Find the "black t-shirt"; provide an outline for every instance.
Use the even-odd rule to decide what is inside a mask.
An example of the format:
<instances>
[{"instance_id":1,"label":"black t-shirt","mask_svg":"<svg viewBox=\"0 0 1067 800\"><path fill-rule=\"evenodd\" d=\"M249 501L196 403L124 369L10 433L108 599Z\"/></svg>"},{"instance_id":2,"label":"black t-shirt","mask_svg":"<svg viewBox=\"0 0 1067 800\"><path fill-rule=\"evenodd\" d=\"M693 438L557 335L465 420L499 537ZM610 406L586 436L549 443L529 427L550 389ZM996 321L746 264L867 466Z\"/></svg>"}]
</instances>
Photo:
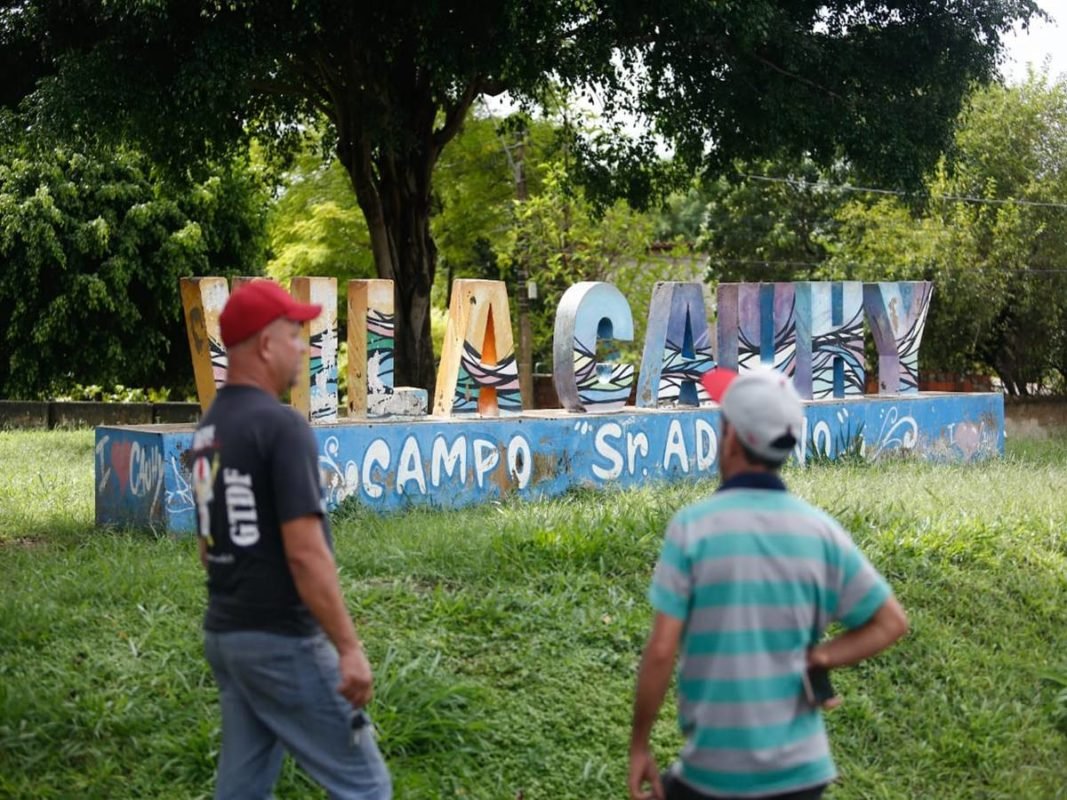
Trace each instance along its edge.
<instances>
[{"instance_id":1,"label":"black t-shirt","mask_svg":"<svg viewBox=\"0 0 1067 800\"><path fill-rule=\"evenodd\" d=\"M318 448L308 423L298 413L263 390L249 386L223 386L200 423L193 440L193 475L200 535L207 539L208 605L203 627L210 631L259 630L302 636L316 633L319 627L299 596L285 557L280 524L308 514L320 514L328 545L332 546L318 466Z\"/></svg>"}]
</instances>

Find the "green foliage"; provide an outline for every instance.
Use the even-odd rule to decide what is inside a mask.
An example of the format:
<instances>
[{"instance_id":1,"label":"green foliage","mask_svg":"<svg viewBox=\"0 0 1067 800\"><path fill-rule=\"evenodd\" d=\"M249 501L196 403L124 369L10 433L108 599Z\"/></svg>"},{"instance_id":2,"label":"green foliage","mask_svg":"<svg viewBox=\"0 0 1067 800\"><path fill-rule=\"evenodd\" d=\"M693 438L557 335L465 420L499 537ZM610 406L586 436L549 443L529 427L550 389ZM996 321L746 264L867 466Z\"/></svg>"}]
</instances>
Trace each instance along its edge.
<instances>
[{"instance_id":1,"label":"green foliage","mask_svg":"<svg viewBox=\"0 0 1067 800\"><path fill-rule=\"evenodd\" d=\"M645 593L666 524L675 509L711 490L707 482L617 491L580 490L551 502L505 502L454 512L417 511L385 516L350 506L333 517L342 586L376 671L376 698L371 708L400 798L416 800L556 797L613 800L623 795L635 668L652 618ZM1063 654L1067 645L1067 550L1063 522L1067 515L1067 437L1056 431L1043 439L1009 440L1009 457L976 465L854 462L788 469L785 479L794 491L838 516L889 581L911 617L911 631L901 643L872 662L834 674L845 705L827 716L833 754L844 778L829 790L828 800L883 798L1057 798L1067 782L1063 720ZM184 798L209 796L220 734L216 690L202 654L203 575L191 540L93 528L93 432L0 432L0 463L19 465L0 474L0 573L13 578L0 584L0 797ZM661 765L680 747L672 692L652 738ZM323 796L288 760L276 792L280 800Z\"/></svg>"},{"instance_id":2,"label":"green foliage","mask_svg":"<svg viewBox=\"0 0 1067 800\"><path fill-rule=\"evenodd\" d=\"M531 306L530 314L535 363L551 364L556 309L564 292L578 281L611 280L617 272L645 259L651 241L652 223L650 217L633 212L624 201L619 201L600 215L584 200L582 190L569 185L569 176L563 163L558 161L541 165L538 171L543 190L524 201L514 201L512 223L504 235L498 251L501 273L511 286L517 286L516 276L523 270L537 284L538 298Z\"/></svg>"},{"instance_id":3,"label":"green foliage","mask_svg":"<svg viewBox=\"0 0 1067 800\"><path fill-rule=\"evenodd\" d=\"M828 247L835 239L838 226L834 214L846 200L846 193L836 186L848 179L848 170L841 164L822 170L808 158L785 161L762 161L735 164L733 174L706 183L701 193L704 199L702 232L697 241L697 248L708 255L708 277L710 281L764 281L817 279L819 268L828 255Z\"/></svg>"},{"instance_id":4,"label":"green foliage","mask_svg":"<svg viewBox=\"0 0 1067 800\"><path fill-rule=\"evenodd\" d=\"M1012 87L994 86L975 92L961 117L951 158L928 177L926 206L915 210L892 198L868 202L854 200L839 213L840 243L827 265L827 273L867 279L931 279L936 287L923 347L923 365L934 370L972 371L977 363L996 371L1011 394L1025 394L1045 382L1053 369L1067 376L1064 329L1067 324L1067 218L1062 199L1067 196L1067 148L1061 134L1067 124L1067 81L1048 82L1047 76L1032 73L1024 84Z\"/></svg>"},{"instance_id":5,"label":"green foliage","mask_svg":"<svg viewBox=\"0 0 1067 800\"><path fill-rule=\"evenodd\" d=\"M987 339L979 344L979 355L994 367L1011 393L1026 394L1031 387L1043 384L1052 370L1058 371L1061 381L1067 377L1067 207L1067 145L1063 133L1067 126L1067 78L1050 79L1047 74L1030 72L1027 82L1014 87L994 87L975 95L963 118L952 162L955 194L979 195L999 201L990 214L975 219L974 232L979 268L999 271L1004 276L998 314ZM1006 202L1007 197L1022 200L1025 205Z\"/></svg>"},{"instance_id":6,"label":"green foliage","mask_svg":"<svg viewBox=\"0 0 1067 800\"><path fill-rule=\"evenodd\" d=\"M999 299L1007 276L999 270L980 267L973 237L975 219L988 214L991 206L937 203L918 215L897 198L886 198L867 202L855 198L838 211L839 237L829 248L831 255L821 270L824 276L864 280L933 280L934 293L922 345L920 366L924 371L970 373L980 366L979 344L989 332L1001 306ZM950 192L948 178L942 168L930 179L930 192L942 196Z\"/></svg>"},{"instance_id":7,"label":"green foliage","mask_svg":"<svg viewBox=\"0 0 1067 800\"><path fill-rule=\"evenodd\" d=\"M92 385L84 386L76 383L65 394L52 398L61 401L125 402L147 402L156 403L167 402L170 398L171 391L167 388L157 389L146 389L124 386L118 383L109 390L99 385Z\"/></svg>"},{"instance_id":8,"label":"green foliage","mask_svg":"<svg viewBox=\"0 0 1067 800\"><path fill-rule=\"evenodd\" d=\"M26 398L70 391L76 384L183 385L191 380L178 283L179 276L254 272L262 245L262 211L265 198L257 179L239 163L219 167L215 175L193 184L175 185L159 180L145 156L126 149L89 153L9 148L0 152L0 396Z\"/></svg>"},{"instance_id":9,"label":"green foliage","mask_svg":"<svg viewBox=\"0 0 1067 800\"><path fill-rule=\"evenodd\" d=\"M358 205L347 173L336 159L323 160L320 147L310 141L291 168L283 174L280 195L273 205L268 220L269 256L266 272L282 282L297 276L337 277L341 296L347 280L376 277L366 221ZM338 309L342 320L346 318L347 308L343 302Z\"/></svg>"},{"instance_id":10,"label":"green foliage","mask_svg":"<svg viewBox=\"0 0 1067 800\"><path fill-rule=\"evenodd\" d=\"M434 381L428 302L436 271L436 250L430 230L434 169L478 96L506 92L529 104L554 100L559 88L597 94L609 112L633 112L675 147L681 169L662 169L651 134L629 139L613 129L578 138L572 151L580 161L573 174L589 186L588 198L600 209L622 195L637 209L700 166L719 171L735 159L810 153L818 163L832 163L844 155L864 174L898 185L915 185L949 140L953 120L971 83L992 78L1003 35L1037 13L1033 0L945 3L777 2L713 3L702 0L639 3L541 2L355 3L327 0L310 4L279 0L161 3L150 0L89 0L75 4L27 0L0 8L0 64L7 75L0 104L25 107L35 127L65 142L81 138L136 142L180 173L205 159L217 160L253 135L280 152L293 152L304 130L324 116L369 226L377 273L397 280L398 381L428 386Z\"/></svg>"},{"instance_id":11,"label":"green foliage","mask_svg":"<svg viewBox=\"0 0 1067 800\"><path fill-rule=\"evenodd\" d=\"M1067 736L1067 669L1050 671L1043 676L1046 683L1052 687L1055 693L1052 703L1051 717L1057 728Z\"/></svg>"},{"instance_id":12,"label":"green foliage","mask_svg":"<svg viewBox=\"0 0 1067 800\"><path fill-rule=\"evenodd\" d=\"M499 279L500 275L494 244L498 243L510 222L511 204L517 193L515 164L523 164L527 192L538 193L538 174L528 166L548 158L552 126L546 122L531 125L525 120L518 131L513 131L505 125L506 120L490 116L468 116L461 131L447 149L438 165L435 183L435 201L432 228L441 266L434 292L442 305L453 280L459 278Z\"/></svg>"}]
</instances>

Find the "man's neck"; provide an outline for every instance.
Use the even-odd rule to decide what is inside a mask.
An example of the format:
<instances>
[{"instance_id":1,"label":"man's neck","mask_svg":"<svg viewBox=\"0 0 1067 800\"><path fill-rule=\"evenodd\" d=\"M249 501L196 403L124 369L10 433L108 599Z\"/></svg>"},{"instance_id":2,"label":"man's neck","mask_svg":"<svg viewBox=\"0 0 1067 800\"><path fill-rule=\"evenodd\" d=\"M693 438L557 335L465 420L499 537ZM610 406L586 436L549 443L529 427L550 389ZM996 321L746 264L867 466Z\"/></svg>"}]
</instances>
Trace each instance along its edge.
<instances>
[{"instance_id":1,"label":"man's neck","mask_svg":"<svg viewBox=\"0 0 1067 800\"><path fill-rule=\"evenodd\" d=\"M740 472L727 479L723 479L718 491L733 489L756 489L785 491L786 487L778 472L773 470L757 470L749 472Z\"/></svg>"},{"instance_id":2,"label":"man's neck","mask_svg":"<svg viewBox=\"0 0 1067 800\"><path fill-rule=\"evenodd\" d=\"M276 398L280 396L278 391L267 378L262 370L250 368L240 363L231 363L228 369L225 384L227 386L240 386L257 388L270 394Z\"/></svg>"},{"instance_id":3,"label":"man's neck","mask_svg":"<svg viewBox=\"0 0 1067 800\"><path fill-rule=\"evenodd\" d=\"M754 465L745 460L738 459L730 463L722 462L720 470L721 479L724 483L740 475L747 474L768 474L777 475L778 470L771 469L763 465Z\"/></svg>"}]
</instances>

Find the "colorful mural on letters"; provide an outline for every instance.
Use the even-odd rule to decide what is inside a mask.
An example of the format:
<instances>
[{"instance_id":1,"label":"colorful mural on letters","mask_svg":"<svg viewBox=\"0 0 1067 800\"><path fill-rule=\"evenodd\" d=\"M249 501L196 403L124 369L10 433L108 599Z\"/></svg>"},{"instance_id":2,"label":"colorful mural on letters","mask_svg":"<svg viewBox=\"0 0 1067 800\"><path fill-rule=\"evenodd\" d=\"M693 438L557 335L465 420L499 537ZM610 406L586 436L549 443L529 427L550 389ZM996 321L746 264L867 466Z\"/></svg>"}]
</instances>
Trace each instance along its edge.
<instances>
[{"instance_id":1,"label":"colorful mural on letters","mask_svg":"<svg viewBox=\"0 0 1067 800\"><path fill-rule=\"evenodd\" d=\"M694 405L710 401L700 383L700 377L715 366L711 345L711 336L701 283L691 282L660 282L655 285L650 304L636 402L637 407L654 407L660 404Z\"/></svg>"},{"instance_id":2,"label":"colorful mural on letters","mask_svg":"<svg viewBox=\"0 0 1067 800\"><path fill-rule=\"evenodd\" d=\"M811 399L836 398L860 395L865 393L863 287L861 282L799 282L795 284L796 332L796 363L794 383L801 396Z\"/></svg>"},{"instance_id":3,"label":"colorful mural on letters","mask_svg":"<svg viewBox=\"0 0 1067 800\"><path fill-rule=\"evenodd\" d=\"M454 281L442 355L438 373L434 403L434 415L446 417L456 414L478 413L489 416L519 413L522 405L506 287L502 281L471 280L463 279Z\"/></svg>"},{"instance_id":4,"label":"colorful mural on letters","mask_svg":"<svg viewBox=\"0 0 1067 800\"><path fill-rule=\"evenodd\" d=\"M866 380L863 358L864 318L870 322L879 351L880 393L910 393L917 390L917 356L932 291L931 283L800 282L755 284L723 283L718 286L718 352L713 354L700 283L658 283L650 306L637 407L710 402L698 384L699 375L716 364L740 370L761 362L793 376L801 395L814 399L862 395ZM517 413L523 409L504 284L492 281L456 281L434 407L435 415ZM633 317L626 299L611 284L592 282L571 287L557 309L554 382L562 405L570 411L610 412L624 406L634 379L633 365L598 359L596 343L632 338ZM350 327L349 408L350 414L420 414L426 402L395 403L393 289L391 280L350 281L349 292ZM336 285L334 279L298 278L293 281L293 295L324 306L323 316L309 325L309 383L294 387L293 404L318 422L337 419L337 360ZM201 405L207 407L225 376L226 356L218 335L218 315L228 296L224 278L199 278L182 280L182 296ZM441 389L449 386L448 403Z\"/></svg>"},{"instance_id":5,"label":"colorful mural on letters","mask_svg":"<svg viewBox=\"0 0 1067 800\"><path fill-rule=\"evenodd\" d=\"M221 339L219 316L229 296L226 280L218 277L180 278L180 290L198 397L202 409L206 409L213 400L217 389L225 380L228 360Z\"/></svg>"},{"instance_id":6,"label":"colorful mural on letters","mask_svg":"<svg viewBox=\"0 0 1067 800\"><path fill-rule=\"evenodd\" d=\"M713 404L658 409L662 385L676 378L681 400L684 384L712 358L705 346L708 332L697 284L678 284L656 290L644 352L650 376L659 368L659 384L649 378L645 387L653 408L622 407L635 376L631 365L598 362L597 345L634 336L630 305L614 285L596 282L580 284L566 291L558 309L553 347L557 391L568 411L543 411L516 419L493 418L501 412L521 408L506 289L500 281L456 281L435 397L435 418L415 416L348 420L343 425L313 425L331 508L348 499L382 511L414 505L461 506L515 493L531 498L557 495L576 485L637 484L651 480L714 477L718 456L719 408ZM1003 451L1003 398L998 392L924 396L916 393L917 356L931 295L930 283L864 284L860 305L855 282L831 284L721 284L719 290L720 364L743 368L757 359L790 373L818 399L807 403L805 429L796 458L860 453L873 460L898 453L930 459L973 460ZM195 528L190 457L193 428L97 428L96 473L97 522L154 525L176 532ZM863 381L860 357L864 314L871 323L879 350L880 396L857 395ZM378 343L386 343L390 320L368 303L367 330L377 323ZM320 373L336 352L336 334L315 341ZM328 296L307 297L332 309ZM576 415L569 411L616 411L608 414ZM323 389L336 397L335 377Z\"/></svg>"},{"instance_id":7,"label":"colorful mural on letters","mask_svg":"<svg viewBox=\"0 0 1067 800\"><path fill-rule=\"evenodd\" d=\"M394 362L395 340L394 289L392 280L374 279L370 280L353 280L348 282L348 406L351 415L380 414L383 404L394 391Z\"/></svg>"},{"instance_id":8,"label":"colorful mural on letters","mask_svg":"<svg viewBox=\"0 0 1067 800\"><path fill-rule=\"evenodd\" d=\"M795 371L796 339L795 292L794 283L719 283L717 300L718 312L718 361L721 366L737 369L745 369L760 364L771 366L790 376Z\"/></svg>"},{"instance_id":9,"label":"colorful mural on letters","mask_svg":"<svg viewBox=\"0 0 1067 800\"><path fill-rule=\"evenodd\" d=\"M495 392L498 411L502 413L514 413L522 410L519 388L517 362L513 353L497 363L484 363L482 354L475 350L469 341L465 341L461 364L457 379L457 384L453 412L458 413L493 413L478 404L484 392Z\"/></svg>"},{"instance_id":10,"label":"colorful mural on letters","mask_svg":"<svg viewBox=\"0 0 1067 800\"><path fill-rule=\"evenodd\" d=\"M597 341L631 341L634 335L633 318L628 302L615 285L602 282L581 282L569 288L562 296L556 317L553 344L555 386L561 405L569 411L602 413L620 410L627 401L634 378L633 364L597 361Z\"/></svg>"},{"instance_id":11,"label":"colorful mural on letters","mask_svg":"<svg viewBox=\"0 0 1067 800\"><path fill-rule=\"evenodd\" d=\"M304 277L299 275L291 280L290 292L298 301L321 305L323 310L317 318L303 325L309 346L307 380L298 382L293 388L291 395L292 405L308 415L309 420L322 422L335 421L338 416L337 383L337 351L338 343L337 320L337 283L335 278Z\"/></svg>"},{"instance_id":12,"label":"colorful mural on letters","mask_svg":"<svg viewBox=\"0 0 1067 800\"><path fill-rule=\"evenodd\" d=\"M882 282L863 284L864 307L879 355L878 377L880 394L910 394L918 392L918 352L932 295L933 284L929 282Z\"/></svg>"}]
</instances>

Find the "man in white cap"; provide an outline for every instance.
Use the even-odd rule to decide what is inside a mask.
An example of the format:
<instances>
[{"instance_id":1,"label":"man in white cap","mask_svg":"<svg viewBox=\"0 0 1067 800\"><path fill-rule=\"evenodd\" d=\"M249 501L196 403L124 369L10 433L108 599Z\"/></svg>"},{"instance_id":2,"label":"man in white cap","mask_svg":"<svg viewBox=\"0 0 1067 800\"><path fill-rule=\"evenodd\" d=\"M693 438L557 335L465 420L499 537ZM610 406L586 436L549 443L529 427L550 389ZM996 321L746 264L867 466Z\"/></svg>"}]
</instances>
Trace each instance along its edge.
<instances>
[{"instance_id":1,"label":"man in white cap","mask_svg":"<svg viewBox=\"0 0 1067 800\"><path fill-rule=\"evenodd\" d=\"M334 799L385 800L391 796L391 780L362 710L372 696L372 672L340 591L321 484L316 441L305 418L278 400L300 374L306 347L300 326L320 314L321 306L299 303L272 281L256 280L234 291L219 317L228 359L227 379L199 426L193 441L193 472L201 557L208 574L208 604L204 622L205 652L217 682L222 713L222 740L215 793L217 800L258 800L270 797L286 750Z\"/></svg>"},{"instance_id":2,"label":"man in white cap","mask_svg":"<svg viewBox=\"0 0 1067 800\"><path fill-rule=\"evenodd\" d=\"M866 659L888 647L907 631L907 618L883 577L874 569L836 520L787 492L778 472L803 435L804 407L789 379L772 369L759 368L739 374L720 369L707 373L703 382L710 396L721 404L720 487L713 495L678 512L669 524L649 595L656 614L639 669L630 749L629 796L662 800L698 800L702 798L761 798L816 800L836 775L820 710L837 702L811 691L812 677ZM679 724L687 740L678 761L661 775L649 747L649 736L667 690L679 646L681 650L678 675ZM826 626L837 620L846 632L824 642Z\"/></svg>"}]
</instances>

